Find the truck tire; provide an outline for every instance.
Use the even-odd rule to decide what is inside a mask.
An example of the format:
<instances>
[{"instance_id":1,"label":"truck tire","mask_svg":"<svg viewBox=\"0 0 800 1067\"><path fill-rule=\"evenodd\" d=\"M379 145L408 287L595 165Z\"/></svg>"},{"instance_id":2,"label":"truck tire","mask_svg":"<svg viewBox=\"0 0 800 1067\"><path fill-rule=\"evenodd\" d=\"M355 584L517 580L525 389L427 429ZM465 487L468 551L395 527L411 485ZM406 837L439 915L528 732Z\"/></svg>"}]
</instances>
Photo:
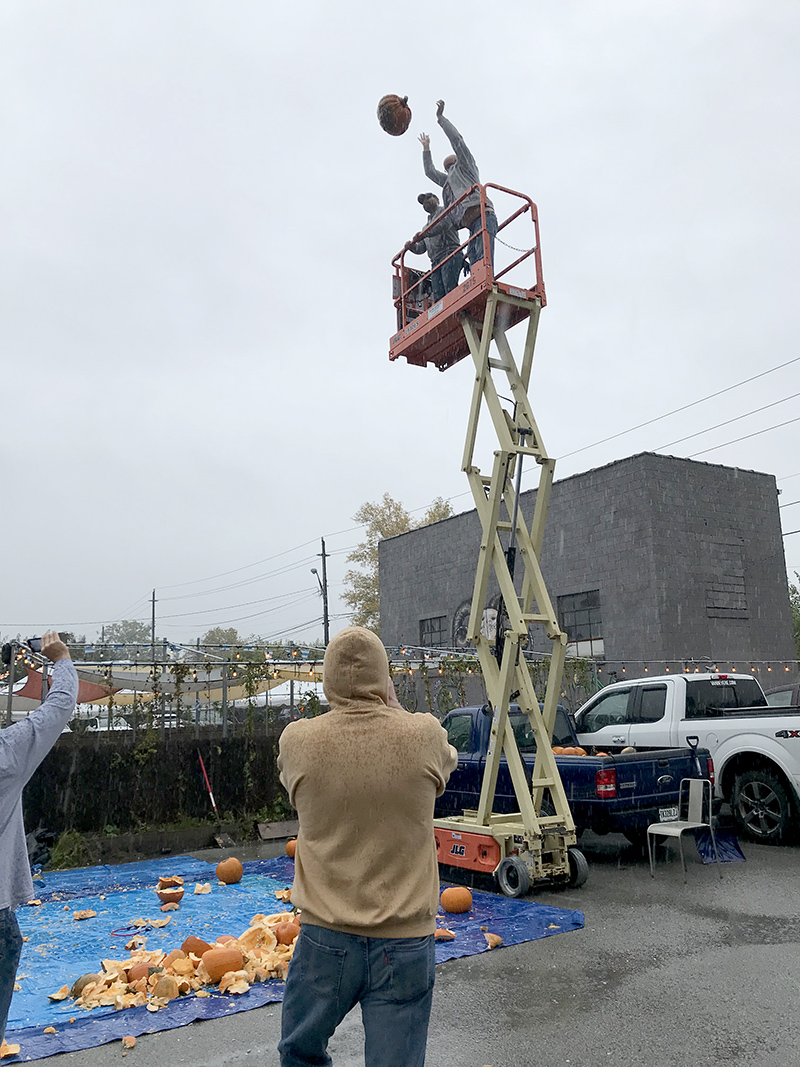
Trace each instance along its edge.
<instances>
[{"instance_id":1,"label":"truck tire","mask_svg":"<svg viewBox=\"0 0 800 1067\"><path fill-rule=\"evenodd\" d=\"M498 868L496 876L498 885L503 895L513 898L523 896L530 891L531 883L530 873L524 862L517 856L508 856L502 860Z\"/></svg>"},{"instance_id":2,"label":"truck tire","mask_svg":"<svg viewBox=\"0 0 800 1067\"><path fill-rule=\"evenodd\" d=\"M741 831L754 840L770 844L780 843L787 834L792 822L792 803L785 785L779 776L767 768L750 770L736 777L734 784L731 806L734 817Z\"/></svg>"},{"instance_id":3,"label":"truck tire","mask_svg":"<svg viewBox=\"0 0 800 1067\"><path fill-rule=\"evenodd\" d=\"M576 848L568 848L568 855L570 874L568 885L576 888L582 886L587 880L589 873L589 865L583 853Z\"/></svg>"},{"instance_id":4,"label":"truck tire","mask_svg":"<svg viewBox=\"0 0 800 1067\"><path fill-rule=\"evenodd\" d=\"M642 850L647 848L647 827L634 827L623 830L623 835L631 845Z\"/></svg>"}]
</instances>

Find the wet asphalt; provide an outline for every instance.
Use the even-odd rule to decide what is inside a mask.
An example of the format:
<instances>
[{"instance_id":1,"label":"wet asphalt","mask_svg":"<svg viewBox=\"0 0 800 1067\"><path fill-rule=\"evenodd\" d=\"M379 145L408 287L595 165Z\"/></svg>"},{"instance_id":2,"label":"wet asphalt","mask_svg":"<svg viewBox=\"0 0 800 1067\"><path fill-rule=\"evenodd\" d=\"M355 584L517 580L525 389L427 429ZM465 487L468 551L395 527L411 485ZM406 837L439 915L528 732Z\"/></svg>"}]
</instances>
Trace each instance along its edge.
<instances>
[{"instance_id":1,"label":"wet asphalt","mask_svg":"<svg viewBox=\"0 0 800 1067\"><path fill-rule=\"evenodd\" d=\"M747 862L724 864L722 881L712 865L703 865L688 842L688 883L684 885L676 852L662 852L655 879L651 879L647 857L614 834L602 839L587 833L582 845L591 865L589 880L582 889L538 890L529 899L584 912L585 929L446 963L438 967L427 1059L427 1067L517 1067L521 1065L569 1065L573 1067L704 1067L712 1065L791 1067L800 1063L800 846L767 847L742 841ZM278 1067L279 1004L140 1038L126 1063L213 1067ZM334 1035L329 1049L336 1067L363 1066L363 1033L357 1008ZM51 1067L101 1067L120 1063L121 1045L117 1042L90 1051L49 1057ZM236 852L244 859L277 854L281 847L263 845ZM219 851L196 856L219 860Z\"/></svg>"}]
</instances>

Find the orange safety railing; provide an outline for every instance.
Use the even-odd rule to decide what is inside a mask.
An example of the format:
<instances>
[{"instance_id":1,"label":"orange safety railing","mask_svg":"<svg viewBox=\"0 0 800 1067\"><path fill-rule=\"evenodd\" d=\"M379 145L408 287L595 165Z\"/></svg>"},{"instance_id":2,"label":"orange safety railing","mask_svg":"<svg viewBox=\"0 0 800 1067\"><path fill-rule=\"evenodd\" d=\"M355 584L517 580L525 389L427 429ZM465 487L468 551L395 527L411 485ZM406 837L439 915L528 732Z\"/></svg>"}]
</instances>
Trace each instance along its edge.
<instances>
[{"instance_id":1,"label":"orange safety railing","mask_svg":"<svg viewBox=\"0 0 800 1067\"><path fill-rule=\"evenodd\" d=\"M463 212L463 203L476 189L480 195L481 229L476 235L467 237L453 252L424 272L410 267L406 263L413 239L393 258L393 298L397 316L397 332L390 342L390 360L404 355L410 362L422 365L432 361L442 370L468 353L458 318L461 312L480 313L493 286L508 295L546 302L541 263L538 212L535 203L526 195L493 183L473 186L426 225L415 237L420 242L448 216L459 218ZM457 284L438 301L433 300L433 276L449 261L457 257L467 259L470 247L480 238L484 256L469 265L469 277ZM490 235L487 225L487 189L495 190L505 199L512 198L513 211L503 218L496 203L497 231L494 264L490 253ZM507 263L506 249L521 253ZM522 284L518 282L524 270L523 263L529 268ZM511 235L515 245L506 242Z\"/></svg>"}]
</instances>

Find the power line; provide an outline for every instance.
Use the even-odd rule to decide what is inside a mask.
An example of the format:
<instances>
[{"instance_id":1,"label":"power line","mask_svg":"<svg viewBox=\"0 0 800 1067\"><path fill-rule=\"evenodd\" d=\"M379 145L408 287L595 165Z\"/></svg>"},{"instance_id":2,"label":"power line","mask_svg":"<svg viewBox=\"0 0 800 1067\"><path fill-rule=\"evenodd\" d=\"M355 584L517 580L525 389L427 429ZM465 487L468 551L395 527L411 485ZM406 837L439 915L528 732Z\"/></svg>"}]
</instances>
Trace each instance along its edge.
<instances>
[{"instance_id":1,"label":"power line","mask_svg":"<svg viewBox=\"0 0 800 1067\"><path fill-rule=\"evenodd\" d=\"M255 562L251 564L242 566L228 571L183 583L177 583L158 587L165 589L184 587L188 585L192 585L212 580L255 567L305 547L311 544L316 544L317 540L316 538L302 544L275 554L271 556Z\"/></svg>"},{"instance_id":2,"label":"power line","mask_svg":"<svg viewBox=\"0 0 800 1067\"><path fill-rule=\"evenodd\" d=\"M779 505L779 509L795 505L799 503L800 503L800 500L797 501L789 502Z\"/></svg>"},{"instance_id":3,"label":"power line","mask_svg":"<svg viewBox=\"0 0 800 1067\"><path fill-rule=\"evenodd\" d=\"M717 449L726 447L732 444L740 442L755 437L772 430L792 424L800 420L800 416L795 418L774 426L768 427L756 432L722 444L705 449L686 457L690 459L695 457Z\"/></svg>"},{"instance_id":4,"label":"power line","mask_svg":"<svg viewBox=\"0 0 800 1067\"><path fill-rule=\"evenodd\" d=\"M660 451L722 427L728 426L734 423L750 416L756 414L800 396L800 391L782 399L744 413L742 415L729 419L710 427L657 447L652 451Z\"/></svg>"},{"instance_id":5,"label":"power line","mask_svg":"<svg viewBox=\"0 0 800 1067\"><path fill-rule=\"evenodd\" d=\"M276 600L286 599L288 597L296 596L304 590L299 590L277 596L249 602L221 607L214 607L191 612L169 614L160 616L161 619L168 619L186 617L203 614L209 614L213 612L223 612L246 606L253 606L257 604L266 603ZM312 591L294 602L301 603L313 596L319 595L315 591ZM280 610L286 605L279 605L274 609L269 610Z\"/></svg>"},{"instance_id":6,"label":"power line","mask_svg":"<svg viewBox=\"0 0 800 1067\"><path fill-rule=\"evenodd\" d=\"M315 555L305 557L297 562L238 582L230 583L224 586L170 597L161 597L161 601L170 601L208 596L253 584L274 577L289 573L305 566L316 559Z\"/></svg>"},{"instance_id":7,"label":"power line","mask_svg":"<svg viewBox=\"0 0 800 1067\"><path fill-rule=\"evenodd\" d=\"M683 406L624 430L599 441L592 443L559 457L562 460L578 454L582 452L613 440L676 414L690 409L708 400L715 398L742 386L800 361L800 356L777 366Z\"/></svg>"}]
</instances>

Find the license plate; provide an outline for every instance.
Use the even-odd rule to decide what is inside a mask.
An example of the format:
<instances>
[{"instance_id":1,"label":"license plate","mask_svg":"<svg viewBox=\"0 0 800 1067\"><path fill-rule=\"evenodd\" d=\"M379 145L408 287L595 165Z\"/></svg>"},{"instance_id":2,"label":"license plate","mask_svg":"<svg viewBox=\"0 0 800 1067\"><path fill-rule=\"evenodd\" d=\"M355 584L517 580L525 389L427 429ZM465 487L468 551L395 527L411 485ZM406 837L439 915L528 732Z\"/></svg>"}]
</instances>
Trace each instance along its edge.
<instances>
[{"instance_id":1,"label":"license plate","mask_svg":"<svg viewBox=\"0 0 800 1067\"><path fill-rule=\"evenodd\" d=\"M677 820L679 815L679 810L677 806L673 807L659 808L659 821L664 822Z\"/></svg>"}]
</instances>

